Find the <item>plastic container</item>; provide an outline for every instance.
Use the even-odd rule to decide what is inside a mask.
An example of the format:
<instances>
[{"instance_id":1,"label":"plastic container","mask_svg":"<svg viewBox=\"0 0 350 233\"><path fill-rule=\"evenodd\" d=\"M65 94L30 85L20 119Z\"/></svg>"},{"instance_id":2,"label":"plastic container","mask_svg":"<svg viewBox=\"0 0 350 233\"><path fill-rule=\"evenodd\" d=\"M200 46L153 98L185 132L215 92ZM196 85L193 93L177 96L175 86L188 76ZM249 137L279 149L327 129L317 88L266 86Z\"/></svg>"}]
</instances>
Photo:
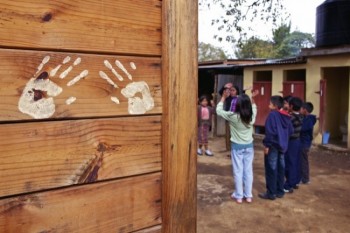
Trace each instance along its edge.
<instances>
[{"instance_id":1,"label":"plastic container","mask_svg":"<svg viewBox=\"0 0 350 233\"><path fill-rule=\"evenodd\" d=\"M326 131L326 132L323 133L322 142L322 144L328 144L329 143L330 133Z\"/></svg>"}]
</instances>

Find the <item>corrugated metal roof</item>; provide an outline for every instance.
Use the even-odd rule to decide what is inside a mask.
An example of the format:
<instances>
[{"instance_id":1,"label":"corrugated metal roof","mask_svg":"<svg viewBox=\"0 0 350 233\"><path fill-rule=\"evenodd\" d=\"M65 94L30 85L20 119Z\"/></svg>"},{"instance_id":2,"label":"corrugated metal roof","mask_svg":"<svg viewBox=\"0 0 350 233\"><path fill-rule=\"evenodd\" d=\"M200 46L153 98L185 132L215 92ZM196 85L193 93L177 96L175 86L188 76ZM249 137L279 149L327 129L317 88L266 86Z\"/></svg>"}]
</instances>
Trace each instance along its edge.
<instances>
[{"instance_id":1,"label":"corrugated metal roof","mask_svg":"<svg viewBox=\"0 0 350 233\"><path fill-rule=\"evenodd\" d=\"M294 58L278 59L270 59L260 63L252 64L244 64L240 66L244 67L261 66L281 65L298 64L305 64L307 61L305 57L292 57Z\"/></svg>"},{"instance_id":2,"label":"corrugated metal roof","mask_svg":"<svg viewBox=\"0 0 350 233\"><path fill-rule=\"evenodd\" d=\"M245 64L252 64L261 62L266 60L267 59L262 59L258 58L260 59L236 59L218 60L208 61L200 62L198 63L199 67L211 65L220 65L224 64L228 65Z\"/></svg>"},{"instance_id":3,"label":"corrugated metal roof","mask_svg":"<svg viewBox=\"0 0 350 233\"><path fill-rule=\"evenodd\" d=\"M256 66L265 66L278 65L299 64L303 64L307 63L305 57L291 57L293 58L277 59L254 59L248 60L250 59L244 60L229 60L221 61L221 64L218 60L212 63L209 62L199 63L199 69L227 69L236 68L240 67L240 68Z\"/></svg>"}]
</instances>

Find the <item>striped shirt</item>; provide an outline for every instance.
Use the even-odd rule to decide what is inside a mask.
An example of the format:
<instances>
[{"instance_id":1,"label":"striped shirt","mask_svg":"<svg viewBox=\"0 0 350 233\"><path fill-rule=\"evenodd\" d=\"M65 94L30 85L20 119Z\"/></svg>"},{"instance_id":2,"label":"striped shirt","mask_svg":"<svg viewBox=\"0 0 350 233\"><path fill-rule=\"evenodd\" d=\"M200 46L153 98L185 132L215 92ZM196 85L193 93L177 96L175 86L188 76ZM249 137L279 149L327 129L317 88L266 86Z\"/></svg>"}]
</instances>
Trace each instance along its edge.
<instances>
[{"instance_id":1,"label":"striped shirt","mask_svg":"<svg viewBox=\"0 0 350 233\"><path fill-rule=\"evenodd\" d=\"M291 134L290 139L296 139L300 138L300 134L302 126L303 118L302 114L293 112L292 114L291 112L291 120L293 127L294 131L292 135Z\"/></svg>"}]
</instances>

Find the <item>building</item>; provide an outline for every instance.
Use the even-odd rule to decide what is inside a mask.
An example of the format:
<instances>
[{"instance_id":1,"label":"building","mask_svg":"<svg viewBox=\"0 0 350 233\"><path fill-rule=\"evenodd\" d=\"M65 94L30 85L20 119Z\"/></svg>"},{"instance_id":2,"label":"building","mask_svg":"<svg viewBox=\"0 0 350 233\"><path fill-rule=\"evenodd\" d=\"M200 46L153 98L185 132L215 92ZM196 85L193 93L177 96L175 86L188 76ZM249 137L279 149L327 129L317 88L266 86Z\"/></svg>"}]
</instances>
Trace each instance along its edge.
<instances>
[{"instance_id":1,"label":"building","mask_svg":"<svg viewBox=\"0 0 350 233\"><path fill-rule=\"evenodd\" d=\"M218 92L226 83L230 82L237 86L241 91L243 88L243 71L244 65L260 63L265 61L267 59L227 59L229 60L213 61L203 62L199 63L198 70L198 97L205 95L210 96L216 104L219 97ZM213 132L215 136L221 136L225 134L225 121L221 118L214 117Z\"/></svg>"},{"instance_id":2,"label":"building","mask_svg":"<svg viewBox=\"0 0 350 233\"><path fill-rule=\"evenodd\" d=\"M347 134L350 130L348 113L350 108L349 98L350 82L350 21L343 20L350 14L350 1L338 0L327 0L317 8L316 43L316 48L303 49L297 57L281 59L254 59L232 60L217 62L200 63L199 70L199 90L213 91L215 101L217 97L217 92L222 85L229 81L237 84L240 88L251 86L261 92L256 101L258 106L258 115L255 125L256 133L264 133L264 124L269 111L269 100L272 95L293 96L300 97L302 100L312 102L314 106L313 114L319 117L314 129L314 140L315 144L329 143L350 148L350 139ZM222 135L224 132L222 127L223 123L218 119L217 135Z\"/></svg>"}]
</instances>

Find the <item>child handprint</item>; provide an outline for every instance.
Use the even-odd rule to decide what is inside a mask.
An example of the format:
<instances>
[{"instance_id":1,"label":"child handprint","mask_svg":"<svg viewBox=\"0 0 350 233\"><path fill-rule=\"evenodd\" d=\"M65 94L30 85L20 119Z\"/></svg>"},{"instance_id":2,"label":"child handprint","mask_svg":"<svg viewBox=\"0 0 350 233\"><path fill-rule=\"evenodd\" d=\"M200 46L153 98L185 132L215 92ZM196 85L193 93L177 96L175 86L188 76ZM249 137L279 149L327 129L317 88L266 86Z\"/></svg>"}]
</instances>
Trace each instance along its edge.
<instances>
[{"instance_id":1,"label":"child handprint","mask_svg":"<svg viewBox=\"0 0 350 233\"><path fill-rule=\"evenodd\" d=\"M33 78L28 81L25 87L19 100L18 106L20 111L31 116L36 119L42 119L51 117L55 111L55 106L53 97L57 96L64 90L55 83L49 79L49 76L53 78L60 69L62 65L68 63L72 59L68 56L58 65L48 73L47 71L42 71L43 67L50 61L50 56L45 56L43 60L39 66L37 71ZM72 65L71 65L58 76L63 79L71 72L74 67L80 64L81 60L80 58L77 58ZM83 70L79 75L75 77L67 83L67 86L71 86L78 82L80 79L85 78L88 74L88 70ZM75 97L70 97L66 100L66 104L70 104L75 101Z\"/></svg>"},{"instance_id":2,"label":"child handprint","mask_svg":"<svg viewBox=\"0 0 350 233\"><path fill-rule=\"evenodd\" d=\"M121 94L128 99L128 110L129 114L143 114L150 110L154 108L154 100L150 92L149 87L147 83L143 81L134 82L127 84L127 86L121 90ZM111 63L105 59L104 64L115 76L119 81L123 81L124 79L116 70ZM115 65L127 76L129 80L132 80L132 76L127 70L119 60L115 60ZM118 85L104 72L100 70L99 74L102 79L104 79L115 88L118 88ZM110 100L119 105L119 99L113 95ZM136 69L136 65L131 61L130 66L134 71ZM136 96L139 92L142 96L142 98Z\"/></svg>"}]
</instances>

